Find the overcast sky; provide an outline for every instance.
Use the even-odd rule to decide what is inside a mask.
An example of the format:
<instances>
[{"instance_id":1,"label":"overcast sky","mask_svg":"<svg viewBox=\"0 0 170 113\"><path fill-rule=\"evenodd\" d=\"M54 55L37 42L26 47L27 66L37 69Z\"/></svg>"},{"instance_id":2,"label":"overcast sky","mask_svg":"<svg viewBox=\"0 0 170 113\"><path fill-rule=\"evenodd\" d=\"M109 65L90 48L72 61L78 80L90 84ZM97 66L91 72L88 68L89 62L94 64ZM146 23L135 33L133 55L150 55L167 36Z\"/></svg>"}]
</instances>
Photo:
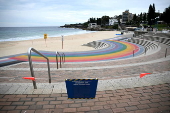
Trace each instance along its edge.
<instances>
[{"instance_id":1,"label":"overcast sky","mask_svg":"<svg viewBox=\"0 0 170 113\"><path fill-rule=\"evenodd\" d=\"M115 15L119 15L128 8L131 13L141 14L139 13L143 12L148 12L149 5L155 3L155 5L156 11L160 10L160 12L163 12L165 8L169 7L170 5L170 0L0 0L0 27L11 27L42 26L58 26L71 23L80 23L85 22L91 17L99 18L105 15L112 17Z\"/></svg>"}]
</instances>

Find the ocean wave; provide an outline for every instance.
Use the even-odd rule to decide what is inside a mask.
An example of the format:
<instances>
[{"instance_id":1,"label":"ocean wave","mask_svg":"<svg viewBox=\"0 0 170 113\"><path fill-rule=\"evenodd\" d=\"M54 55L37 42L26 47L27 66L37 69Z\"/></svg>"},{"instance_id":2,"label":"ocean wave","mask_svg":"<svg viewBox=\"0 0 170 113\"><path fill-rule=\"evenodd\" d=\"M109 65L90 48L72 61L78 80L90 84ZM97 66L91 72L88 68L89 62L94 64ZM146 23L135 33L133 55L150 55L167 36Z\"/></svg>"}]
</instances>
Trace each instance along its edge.
<instances>
[{"instance_id":1,"label":"ocean wave","mask_svg":"<svg viewBox=\"0 0 170 113\"><path fill-rule=\"evenodd\" d=\"M81 31L71 32L65 33L61 33L54 35L49 35L49 37L56 37L67 36L72 35L85 34L95 32L97 31L89 31L83 30Z\"/></svg>"},{"instance_id":2,"label":"ocean wave","mask_svg":"<svg viewBox=\"0 0 170 113\"><path fill-rule=\"evenodd\" d=\"M43 38L45 37L42 35L37 36L39 35L34 35L32 36L19 37L7 38L2 38L1 37L0 42L11 41L20 41L27 40L31 40ZM80 30L82 31L78 31L66 32L58 32L55 34L49 35L51 34L47 34L49 38L50 37L58 37L65 36L74 35L83 34L95 32L96 31L92 31Z\"/></svg>"},{"instance_id":3,"label":"ocean wave","mask_svg":"<svg viewBox=\"0 0 170 113\"><path fill-rule=\"evenodd\" d=\"M39 39L43 37L41 36L31 36L27 37L20 37L10 38L4 39L0 39L0 42L13 41L19 41L28 40Z\"/></svg>"}]
</instances>

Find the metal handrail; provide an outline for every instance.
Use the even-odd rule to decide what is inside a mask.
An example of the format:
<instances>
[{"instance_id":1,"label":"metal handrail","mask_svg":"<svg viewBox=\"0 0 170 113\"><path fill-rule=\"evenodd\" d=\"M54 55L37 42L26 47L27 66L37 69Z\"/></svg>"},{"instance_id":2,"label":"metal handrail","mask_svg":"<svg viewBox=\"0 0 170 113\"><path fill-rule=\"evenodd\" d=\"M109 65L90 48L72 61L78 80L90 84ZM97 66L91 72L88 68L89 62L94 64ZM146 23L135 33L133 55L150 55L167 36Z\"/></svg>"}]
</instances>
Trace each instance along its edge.
<instances>
[{"instance_id":1,"label":"metal handrail","mask_svg":"<svg viewBox=\"0 0 170 113\"><path fill-rule=\"evenodd\" d=\"M145 50L145 56L148 48L146 45Z\"/></svg>"},{"instance_id":2,"label":"metal handrail","mask_svg":"<svg viewBox=\"0 0 170 113\"><path fill-rule=\"evenodd\" d=\"M65 63L65 54L64 53L60 54L60 53L56 51L56 58L57 68L57 70L59 66L58 65L58 55L60 58L60 69L62 67L61 64L62 61L62 64Z\"/></svg>"},{"instance_id":3,"label":"metal handrail","mask_svg":"<svg viewBox=\"0 0 170 113\"><path fill-rule=\"evenodd\" d=\"M58 68L58 61L57 50L56 52L56 58L57 70Z\"/></svg>"},{"instance_id":4,"label":"metal handrail","mask_svg":"<svg viewBox=\"0 0 170 113\"><path fill-rule=\"evenodd\" d=\"M29 64L32 78L33 77L35 77L34 74L32 62L31 55L31 51L32 51L38 54L46 59L47 59L48 73L49 79L49 83L51 83L51 79L50 70L49 59L45 56L33 48L31 46L28 50L28 54ZM36 83L34 80L33 83L34 89L37 89Z\"/></svg>"},{"instance_id":5,"label":"metal handrail","mask_svg":"<svg viewBox=\"0 0 170 113\"><path fill-rule=\"evenodd\" d=\"M63 52L62 57L62 63L65 63L65 54Z\"/></svg>"},{"instance_id":6,"label":"metal handrail","mask_svg":"<svg viewBox=\"0 0 170 113\"><path fill-rule=\"evenodd\" d=\"M57 55L59 55L60 59L60 69L61 67L61 55L59 54L60 53L56 51L56 57L57 67L58 70L58 56Z\"/></svg>"},{"instance_id":7,"label":"metal handrail","mask_svg":"<svg viewBox=\"0 0 170 113\"><path fill-rule=\"evenodd\" d=\"M166 59L168 49L170 49L170 47L168 48L166 48L165 53L165 57Z\"/></svg>"}]
</instances>

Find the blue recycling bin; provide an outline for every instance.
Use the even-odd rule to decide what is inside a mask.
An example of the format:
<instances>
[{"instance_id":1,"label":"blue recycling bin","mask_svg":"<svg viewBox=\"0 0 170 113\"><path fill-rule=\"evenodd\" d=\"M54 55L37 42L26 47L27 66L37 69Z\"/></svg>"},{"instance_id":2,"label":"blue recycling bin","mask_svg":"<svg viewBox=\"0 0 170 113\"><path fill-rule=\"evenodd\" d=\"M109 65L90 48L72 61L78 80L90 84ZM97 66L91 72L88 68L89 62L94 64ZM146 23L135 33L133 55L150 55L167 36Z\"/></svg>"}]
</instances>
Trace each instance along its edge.
<instances>
[{"instance_id":1,"label":"blue recycling bin","mask_svg":"<svg viewBox=\"0 0 170 113\"><path fill-rule=\"evenodd\" d=\"M66 86L68 97L68 99L94 99L96 94L97 87L98 81L97 77L96 79L67 79L65 80Z\"/></svg>"}]
</instances>

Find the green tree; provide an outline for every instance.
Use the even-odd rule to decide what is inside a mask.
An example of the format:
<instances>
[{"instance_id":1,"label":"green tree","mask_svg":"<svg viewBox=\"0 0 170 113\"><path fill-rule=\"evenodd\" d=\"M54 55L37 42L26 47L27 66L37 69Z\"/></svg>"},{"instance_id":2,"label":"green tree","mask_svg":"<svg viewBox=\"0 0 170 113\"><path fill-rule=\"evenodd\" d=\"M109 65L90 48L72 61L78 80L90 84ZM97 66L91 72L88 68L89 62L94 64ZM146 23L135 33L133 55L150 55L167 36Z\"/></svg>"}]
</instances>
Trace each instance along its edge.
<instances>
[{"instance_id":1,"label":"green tree","mask_svg":"<svg viewBox=\"0 0 170 113\"><path fill-rule=\"evenodd\" d=\"M155 4L153 4L153 24L154 24L156 20L155 21L156 15L155 8Z\"/></svg>"},{"instance_id":2,"label":"green tree","mask_svg":"<svg viewBox=\"0 0 170 113\"><path fill-rule=\"evenodd\" d=\"M159 17L160 17L159 20L162 21L163 21L163 14L160 14Z\"/></svg>"},{"instance_id":3,"label":"green tree","mask_svg":"<svg viewBox=\"0 0 170 113\"><path fill-rule=\"evenodd\" d=\"M115 18L118 20L118 24L120 25L121 21L120 23L120 19L122 19L122 15L120 15Z\"/></svg>"},{"instance_id":4,"label":"green tree","mask_svg":"<svg viewBox=\"0 0 170 113\"><path fill-rule=\"evenodd\" d=\"M96 19L92 17L92 18L89 19L88 23L96 23Z\"/></svg>"},{"instance_id":5,"label":"green tree","mask_svg":"<svg viewBox=\"0 0 170 113\"><path fill-rule=\"evenodd\" d=\"M108 16L102 16L101 21L102 25L106 26L107 24L108 26L109 22L110 17Z\"/></svg>"},{"instance_id":6,"label":"green tree","mask_svg":"<svg viewBox=\"0 0 170 113\"><path fill-rule=\"evenodd\" d=\"M97 18L97 25L101 25L101 18Z\"/></svg>"},{"instance_id":7,"label":"green tree","mask_svg":"<svg viewBox=\"0 0 170 113\"><path fill-rule=\"evenodd\" d=\"M162 15L162 17L163 21L167 23L168 24L170 24L170 6L167 8L166 8Z\"/></svg>"},{"instance_id":8,"label":"green tree","mask_svg":"<svg viewBox=\"0 0 170 113\"><path fill-rule=\"evenodd\" d=\"M153 3L153 7L151 4L149 7L148 14L147 18L148 16L147 21L148 19L148 23L150 26L154 23L155 17L155 5Z\"/></svg>"},{"instance_id":9,"label":"green tree","mask_svg":"<svg viewBox=\"0 0 170 113\"><path fill-rule=\"evenodd\" d=\"M136 24L139 28L140 22L140 16L139 14L136 18Z\"/></svg>"},{"instance_id":10,"label":"green tree","mask_svg":"<svg viewBox=\"0 0 170 113\"><path fill-rule=\"evenodd\" d=\"M155 9L155 5L154 3L152 9L153 7L153 18L154 20L156 16Z\"/></svg>"},{"instance_id":11,"label":"green tree","mask_svg":"<svg viewBox=\"0 0 170 113\"><path fill-rule=\"evenodd\" d=\"M88 26L88 22L84 22L83 24L83 28L87 28Z\"/></svg>"},{"instance_id":12,"label":"green tree","mask_svg":"<svg viewBox=\"0 0 170 113\"><path fill-rule=\"evenodd\" d=\"M112 29L118 29L118 24L116 24L112 26Z\"/></svg>"},{"instance_id":13,"label":"green tree","mask_svg":"<svg viewBox=\"0 0 170 113\"><path fill-rule=\"evenodd\" d=\"M145 24L147 17L145 12L143 15L143 19L142 19L144 22Z\"/></svg>"},{"instance_id":14,"label":"green tree","mask_svg":"<svg viewBox=\"0 0 170 113\"><path fill-rule=\"evenodd\" d=\"M149 7L147 19L148 21L148 23L151 27L151 20L152 16L151 18L152 12L152 5L149 6Z\"/></svg>"},{"instance_id":15,"label":"green tree","mask_svg":"<svg viewBox=\"0 0 170 113\"><path fill-rule=\"evenodd\" d=\"M134 14L133 19L133 23L136 24L136 20L137 18L136 14Z\"/></svg>"},{"instance_id":16,"label":"green tree","mask_svg":"<svg viewBox=\"0 0 170 113\"><path fill-rule=\"evenodd\" d=\"M139 18L140 23L141 21L142 23L143 16L142 11Z\"/></svg>"}]
</instances>

